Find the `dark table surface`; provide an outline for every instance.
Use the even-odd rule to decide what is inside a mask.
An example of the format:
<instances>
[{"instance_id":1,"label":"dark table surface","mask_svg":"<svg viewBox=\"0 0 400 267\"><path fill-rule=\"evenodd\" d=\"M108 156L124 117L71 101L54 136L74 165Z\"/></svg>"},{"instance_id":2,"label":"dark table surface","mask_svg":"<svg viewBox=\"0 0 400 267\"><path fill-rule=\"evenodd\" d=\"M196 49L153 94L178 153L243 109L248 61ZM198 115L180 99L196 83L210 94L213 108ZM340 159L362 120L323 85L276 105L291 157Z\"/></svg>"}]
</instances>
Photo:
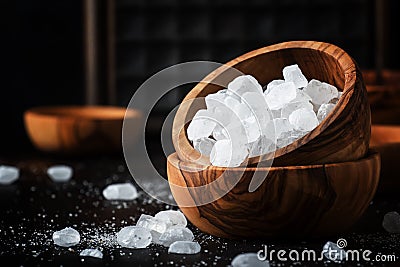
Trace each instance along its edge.
<instances>
[{"instance_id":1,"label":"dark table surface","mask_svg":"<svg viewBox=\"0 0 400 267\"><path fill-rule=\"evenodd\" d=\"M161 210L178 208L159 202L142 192L139 198L133 201L106 201L102 195L102 191L107 184L128 181L134 183L122 157L68 159L56 158L34 153L0 157L0 165L5 164L19 167L21 171L20 179L11 185L0 187L0 266L74 266L78 265L113 266L228 266L235 255L245 252L257 252L266 245L271 249L298 250L315 249L319 254L327 240L335 242L339 238L345 238L347 242L347 249L372 250L371 259L378 255L395 255L397 262L358 261L350 261L340 264L344 266L400 266L400 235L386 233L382 226L382 220L385 213L391 211L400 211L400 195L377 195L362 218L349 232L327 238L296 240L230 240L214 237L201 232L189 223L189 228L194 232L195 238L202 246L202 252L196 255L178 255L168 254L167 248L152 244L148 248L135 250L122 248L115 243L114 235L124 226L133 225L142 213L153 215ZM74 227L81 233L81 242L76 246L69 248L54 246L51 233L68 226ZM65 164L74 168L74 176L68 183L54 183L46 174L47 167L56 164ZM325 260L316 262L302 261L291 261L285 262L274 259L270 266L341 266ZM78 255L81 249L97 246L103 250L104 259L83 258ZM159 172L165 175L165 168L160 167ZM159 166L165 166L161 158Z\"/></svg>"}]
</instances>

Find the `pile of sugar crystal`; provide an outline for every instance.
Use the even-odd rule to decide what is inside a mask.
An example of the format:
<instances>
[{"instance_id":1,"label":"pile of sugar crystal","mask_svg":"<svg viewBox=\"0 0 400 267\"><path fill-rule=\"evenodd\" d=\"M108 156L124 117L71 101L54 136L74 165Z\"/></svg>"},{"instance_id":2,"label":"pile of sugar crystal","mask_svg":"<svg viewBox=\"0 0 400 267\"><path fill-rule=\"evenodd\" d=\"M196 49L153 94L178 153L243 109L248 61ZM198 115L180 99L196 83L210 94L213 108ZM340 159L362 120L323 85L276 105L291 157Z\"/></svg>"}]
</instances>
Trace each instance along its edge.
<instances>
[{"instance_id":1,"label":"pile of sugar crystal","mask_svg":"<svg viewBox=\"0 0 400 267\"><path fill-rule=\"evenodd\" d=\"M249 75L239 76L229 83L227 88L206 96L205 101L207 108L199 110L194 116L187 129L187 137L192 141L194 148L204 155L209 156L212 165L223 167L234 167L239 166L249 157L253 157L273 152L277 149L287 146L316 128L329 114L333 110L341 95L335 86L314 79L308 81L297 64L284 67L282 80L273 80L263 88L253 76Z\"/></svg>"},{"instance_id":2,"label":"pile of sugar crystal","mask_svg":"<svg viewBox=\"0 0 400 267\"><path fill-rule=\"evenodd\" d=\"M187 221L184 215L179 211L168 210L164 211L161 211L154 216L143 214L140 217L135 226L127 226L120 230L117 235L117 241L122 247L133 248L144 248L148 246L152 243L168 247L170 247L169 253L186 254L195 254L200 252L201 247L197 242L193 242L194 236L192 232L187 227Z\"/></svg>"},{"instance_id":3,"label":"pile of sugar crystal","mask_svg":"<svg viewBox=\"0 0 400 267\"><path fill-rule=\"evenodd\" d=\"M152 243L169 248L167 253L182 254L196 254L201 251L201 247L199 243L194 241L194 236L191 230L187 228L187 222L186 218L182 212L173 210L159 211L155 216L142 214L135 225L123 227L116 235L116 241L121 247L133 249L147 248ZM79 244L81 240L79 232L71 227L67 227L59 231L55 231L52 238L55 245L63 247L70 247ZM89 257L102 258L103 254L99 249L90 248L80 251L80 256L84 257L89 256Z\"/></svg>"}]
</instances>

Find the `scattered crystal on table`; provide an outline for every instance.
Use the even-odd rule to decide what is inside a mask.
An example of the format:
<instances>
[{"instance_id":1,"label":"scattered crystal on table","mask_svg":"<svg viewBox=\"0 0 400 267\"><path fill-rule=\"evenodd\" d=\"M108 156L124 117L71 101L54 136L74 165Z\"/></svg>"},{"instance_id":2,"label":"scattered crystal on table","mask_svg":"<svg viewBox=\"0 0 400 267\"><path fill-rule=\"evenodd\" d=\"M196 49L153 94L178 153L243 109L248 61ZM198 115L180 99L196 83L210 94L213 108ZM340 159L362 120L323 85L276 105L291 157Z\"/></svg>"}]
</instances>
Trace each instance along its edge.
<instances>
[{"instance_id":1,"label":"scattered crystal on table","mask_svg":"<svg viewBox=\"0 0 400 267\"><path fill-rule=\"evenodd\" d=\"M329 241L323 246L323 254L325 258L334 262L339 263L345 260L346 258L346 251L342 248L339 247L336 243Z\"/></svg>"},{"instance_id":2,"label":"scattered crystal on table","mask_svg":"<svg viewBox=\"0 0 400 267\"><path fill-rule=\"evenodd\" d=\"M96 249L88 248L90 249L85 249L81 251L79 255L83 257L90 257L102 259L103 258L103 254L100 250Z\"/></svg>"},{"instance_id":3,"label":"scattered crystal on table","mask_svg":"<svg viewBox=\"0 0 400 267\"><path fill-rule=\"evenodd\" d=\"M47 171L48 176L55 182L66 182L70 180L73 174L73 171L71 167L63 165L57 165L55 166L49 167Z\"/></svg>"},{"instance_id":4,"label":"scattered crystal on table","mask_svg":"<svg viewBox=\"0 0 400 267\"><path fill-rule=\"evenodd\" d=\"M243 253L245 254L240 254L238 255L232 260L231 265L233 267L269 267L270 265L268 261L263 261L259 259L257 253Z\"/></svg>"},{"instance_id":5,"label":"scattered crystal on table","mask_svg":"<svg viewBox=\"0 0 400 267\"><path fill-rule=\"evenodd\" d=\"M0 185L7 185L11 184L17 180L18 180L19 176L19 169L15 167L10 166L0 165Z\"/></svg>"},{"instance_id":6,"label":"scattered crystal on table","mask_svg":"<svg viewBox=\"0 0 400 267\"><path fill-rule=\"evenodd\" d=\"M171 244L168 250L168 253L183 254L196 254L200 252L201 250L201 246L198 244L200 243L189 241L175 241L175 242Z\"/></svg>"},{"instance_id":7,"label":"scattered crystal on table","mask_svg":"<svg viewBox=\"0 0 400 267\"><path fill-rule=\"evenodd\" d=\"M387 232L392 233L400 233L400 214L397 212L393 211L385 214L384 217L382 224L383 227Z\"/></svg>"},{"instance_id":8,"label":"scattered crystal on table","mask_svg":"<svg viewBox=\"0 0 400 267\"><path fill-rule=\"evenodd\" d=\"M138 196L137 189L130 183L119 183L115 184L109 185L103 190L103 196L108 200L133 200L137 198Z\"/></svg>"},{"instance_id":9,"label":"scattered crystal on table","mask_svg":"<svg viewBox=\"0 0 400 267\"><path fill-rule=\"evenodd\" d=\"M77 245L80 241L80 235L78 231L70 227L67 227L59 231L54 232L53 235L53 241L56 245L64 247L69 247Z\"/></svg>"}]
</instances>

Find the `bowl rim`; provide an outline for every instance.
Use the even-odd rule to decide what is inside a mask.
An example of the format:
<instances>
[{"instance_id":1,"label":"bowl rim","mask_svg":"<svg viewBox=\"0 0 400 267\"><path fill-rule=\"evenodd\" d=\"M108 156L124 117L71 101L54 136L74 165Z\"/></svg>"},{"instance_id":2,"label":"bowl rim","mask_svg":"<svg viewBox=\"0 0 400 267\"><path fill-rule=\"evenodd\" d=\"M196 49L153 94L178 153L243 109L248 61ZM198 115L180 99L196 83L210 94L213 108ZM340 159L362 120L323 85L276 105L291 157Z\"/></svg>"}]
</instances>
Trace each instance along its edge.
<instances>
[{"instance_id":1,"label":"bowl rim","mask_svg":"<svg viewBox=\"0 0 400 267\"><path fill-rule=\"evenodd\" d=\"M249 158L247 160L247 164L254 164L282 156L289 153L306 144L315 138L340 116L343 111L342 104L353 96L356 86L357 74L357 67L355 61L342 49L335 45L326 42L310 41L289 41L260 48L246 53L224 64L209 74L201 81L195 85L192 89L185 97L182 102L188 101L195 98L207 84L210 80L223 73L226 69L233 68L237 65L253 57L285 49L310 49L325 53L334 58L335 58L344 75L344 83L343 88L337 88L343 93L333 110L319 124L319 125L307 134L288 145L284 147L276 149L275 153L271 153ZM187 136L186 130L180 130L185 128L184 119L189 108L180 106L177 111L173 122L172 133L173 144L176 151L181 159L196 162L209 162L209 157L201 154L193 147ZM190 152L183 152L186 148ZM182 145L184 149L179 149Z\"/></svg>"},{"instance_id":2,"label":"bowl rim","mask_svg":"<svg viewBox=\"0 0 400 267\"><path fill-rule=\"evenodd\" d=\"M78 118L82 120L101 121L120 121L125 119L125 117L130 118L138 118L142 117L141 111L134 109L129 109L124 107L116 106L94 105L87 106L81 105L63 105L57 106L39 106L30 108L24 112L24 116L27 117L35 116L36 117L49 118L60 119L58 118L67 119L74 119ZM98 114L90 115L83 115L83 113L77 114L83 111L89 111L93 112L100 111L112 111L116 113L111 116L102 116Z\"/></svg>"},{"instance_id":3,"label":"bowl rim","mask_svg":"<svg viewBox=\"0 0 400 267\"><path fill-rule=\"evenodd\" d=\"M235 167L222 167L210 165L207 166L196 163L184 161L179 159L178 154L175 152L169 155L167 158L168 163L178 167L179 164L180 169L185 168L185 171L190 171L192 167L194 173L200 170L214 171L219 172L223 172L227 171L232 172L236 171L243 172L247 171L252 172L259 171L268 171L291 170L299 170L299 169L303 170L332 167L342 166L369 161L376 158L380 158L380 154L376 149L370 148L368 152L367 156L357 160L333 163L321 164L304 165L284 166L258 167L247 167L243 166Z\"/></svg>"}]
</instances>

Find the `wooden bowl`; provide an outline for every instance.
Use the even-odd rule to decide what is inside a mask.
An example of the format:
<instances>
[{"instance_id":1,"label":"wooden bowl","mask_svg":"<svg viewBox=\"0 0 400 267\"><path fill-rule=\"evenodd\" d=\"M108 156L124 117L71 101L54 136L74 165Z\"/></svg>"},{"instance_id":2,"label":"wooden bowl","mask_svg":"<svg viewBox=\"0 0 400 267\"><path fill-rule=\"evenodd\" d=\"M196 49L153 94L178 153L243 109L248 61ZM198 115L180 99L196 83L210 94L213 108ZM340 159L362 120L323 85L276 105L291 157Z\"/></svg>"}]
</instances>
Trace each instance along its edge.
<instances>
[{"instance_id":1,"label":"wooden bowl","mask_svg":"<svg viewBox=\"0 0 400 267\"><path fill-rule=\"evenodd\" d=\"M381 176L378 188L378 193L389 194L398 194L400 190L400 179L398 173L398 160L400 157L400 126L390 125L372 125L372 131L370 145L373 149L379 152L381 157Z\"/></svg>"},{"instance_id":2,"label":"wooden bowl","mask_svg":"<svg viewBox=\"0 0 400 267\"><path fill-rule=\"evenodd\" d=\"M376 72L372 70L364 70L362 73L366 87L371 108L372 112L372 124L400 124L400 71L392 70L382 70L382 80L378 82L378 78Z\"/></svg>"},{"instance_id":3,"label":"wooden bowl","mask_svg":"<svg viewBox=\"0 0 400 267\"><path fill-rule=\"evenodd\" d=\"M339 47L325 43L309 41L293 41L269 46L247 53L227 63L210 74L201 82L196 85L187 95L183 101L184 102L216 92L223 87L211 83L217 80L226 84L240 74L236 72L227 70L230 66L246 74L251 74L263 85L274 79L282 79L282 70L285 66L297 63L308 79L314 78L335 85L343 94L334 110L329 114L321 124L308 134L295 142L283 148L277 150L275 154L274 166L283 166L304 165L352 161L365 157L368 150L370 134L370 111L365 88L360 71L352 58ZM187 122L192 119L197 110L205 107L204 101L193 102L197 104L181 105L177 112L174 120L172 136L175 149L180 159L184 161L196 162L200 164L209 164L209 158L196 151L188 139L186 133ZM271 155L262 155L264 156L250 158L247 164L251 165L270 159Z\"/></svg>"},{"instance_id":4,"label":"wooden bowl","mask_svg":"<svg viewBox=\"0 0 400 267\"><path fill-rule=\"evenodd\" d=\"M122 151L121 141L123 120L126 112L126 119L133 120L139 124L142 120L142 116L140 112L135 110L129 110L120 107L100 106L55 106L53 107L38 107L27 110L24 115L25 127L32 142L36 148L42 151L47 152L66 154L82 154L102 152L115 152ZM137 135L140 133L132 133Z\"/></svg>"},{"instance_id":5,"label":"wooden bowl","mask_svg":"<svg viewBox=\"0 0 400 267\"><path fill-rule=\"evenodd\" d=\"M326 236L341 233L353 225L366 209L374 195L379 180L380 158L377 152L371 151L365 158L355 161L340 163L321 165L261 168L240 167L234 168L224 168L212 166L204 166L179 160L176 153L169 156L167 165L168 177L173 195L178 205L189 220L202 231L217 236L231 238L301 237ZM237 175L241 175L239 182L225 195L221 198L203 206L188 207L181 203L199 203L207 195L218 194L221 188L216 186L197 194L190 188L209 184L217 179L223 179L222 184L227 183L237 178ZM252 193L248 192L249 183L255 171L267 177L258 189ZM179 190L172 185L180 185L183 189Z\"/></svg>"}]
</instances>

